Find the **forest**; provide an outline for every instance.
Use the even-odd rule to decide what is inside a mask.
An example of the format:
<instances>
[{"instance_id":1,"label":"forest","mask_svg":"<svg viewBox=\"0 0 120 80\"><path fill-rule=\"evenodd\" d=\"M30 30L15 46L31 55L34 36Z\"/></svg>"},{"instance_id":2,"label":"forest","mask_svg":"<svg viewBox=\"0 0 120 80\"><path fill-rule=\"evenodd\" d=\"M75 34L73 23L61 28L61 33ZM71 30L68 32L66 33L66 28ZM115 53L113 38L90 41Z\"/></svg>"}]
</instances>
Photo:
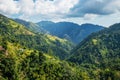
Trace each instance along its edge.
<instances>
[{"instance_id":1,"label":"forest","mask_svg":"<svg viewBox=\"0 0 120 80\"><path fill-rule=\"evenodd\" d=\"M120 23L115 24L109 27L110 28L105 28L99 31L92 33L78 44L77 45L70 40L68 40L65 38L60 38L57 36L42 32L35 32L35 28L34 30L20 23L1 14L0 15L0 80L120 80Z\"/></svg>"}]
</instances>

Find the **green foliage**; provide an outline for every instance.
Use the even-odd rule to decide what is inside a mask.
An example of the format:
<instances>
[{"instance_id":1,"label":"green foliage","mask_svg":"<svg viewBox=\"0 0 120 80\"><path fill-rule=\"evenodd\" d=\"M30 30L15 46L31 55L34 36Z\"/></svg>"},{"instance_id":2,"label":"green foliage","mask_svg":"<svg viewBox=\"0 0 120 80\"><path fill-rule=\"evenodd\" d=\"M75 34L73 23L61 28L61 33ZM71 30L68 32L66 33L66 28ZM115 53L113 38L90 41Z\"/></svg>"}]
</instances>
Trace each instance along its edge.
<instances>
[{"instance_id":1,"label":"green foliage","mask_svg":"<svg viewBox=\"0 0 120 80\"><path fill-rule=\"evenodd\" d=\"M81 64L83 64L83 65L85 68L87 63L87 68L88 68L92 65L94 65L96 69L100 69L98 76L99 76L100 80L119 80L120 75L114 76L117 74L119 74L120 68L119 70L120 63L119 65L120 61L120 24L116 24L107 29L101 31L97 33L95 33L91 35L83 41L74 49L73 49L72 53L73 55L68 59L69 61Z\"/></svg>"},{"instance_id":2,"label":"green foliage","mask_svg":"<svg viewBox=\"0 0 120 80\"><path fill-rule=\"evenodd\" d=\"M0 41L0 48L1 46L0 53L0 79L7 80L60 80L58 79L64 80L62 79L69 80L73 80L74 78L77 80L83 78L78 76L80 76L82 72L75 72L77 71L75 65L74 67L70 65L66 62L64 61L60 61L58 58L54 57L54 56L58 56L62 59L63 59L69 54L68 52L70 51L72 44L66 40L63 40L53 36L41 34L36 34L28 30L23 26L4 16L0 15L0 36L1 34ZM51 56L52 54L53 56ZM51 55L48 55L49 54Z\"/></svg>"},{"instance_id":3,"label":"green foliage","mask_svg":"<svg viewBox=\"0 0 120 80\"><path fill-rule=\"evenodd\" d=\"M72 43L64 39L61 39L57 37L46 34L41 34L43 33L37 34L36 32L36 34L26 29L25 26L22 25L2 15L0 15L0 31L1 39L0 37L1 41L0 42L2 46L4 46L5 49L7 47L5 43L8 41L9 42L14 43L18 43L24 47L26 48L38 50L48 54L52 54L51 55L59 57L60 59L64 59L69 55L69 51L72 49L73 45Z\"/></svg>"},{"instance_id":4,"label":"green foliage","mask_svg":"<svg viewBox=\"0 0 120 80\"><path fill-rule=\"evenodd\" d=\"M119 80L120 78L120 28L120 24L116 24L110 27L110 28L91 35L83 41L74 49L73 49L71 53L69 53L73 45L69 42L67 40L58 38L54 36L43 34L36 34L26 29L23 25L19 24L12 20L4 16L0 15L0 80ZM67 61L62 60L60 59L65 59L69 54L73 54L70 57Z\"/></svg>"},{"instance_id":5,"label":"green foliage","mask_svg":"<svg viewBox=\"0 0 120 80\"><path fill-rule=\"evenodd\" d=\"M62 61L57 58L54 58L54 57L47 54L44 54L38 51L29 50L29 53L27 49L23 49L25 50L21 53L21 51L17 52L14 52L14 54L9 53L8 55L3 54L5 53L0 53L1 54L0 57L0 76L1 76L0 78L4 80L4 79L7 80L74 80L72 79L77 80L81 80L85 79L89 80L89 78L88 73L83 70L79 69L76 64L65 62L67 61ZM14 47L19 47L17 46L11 46ZM19 48L21 48L20 46Z\"/></svg>"}]
</instances>

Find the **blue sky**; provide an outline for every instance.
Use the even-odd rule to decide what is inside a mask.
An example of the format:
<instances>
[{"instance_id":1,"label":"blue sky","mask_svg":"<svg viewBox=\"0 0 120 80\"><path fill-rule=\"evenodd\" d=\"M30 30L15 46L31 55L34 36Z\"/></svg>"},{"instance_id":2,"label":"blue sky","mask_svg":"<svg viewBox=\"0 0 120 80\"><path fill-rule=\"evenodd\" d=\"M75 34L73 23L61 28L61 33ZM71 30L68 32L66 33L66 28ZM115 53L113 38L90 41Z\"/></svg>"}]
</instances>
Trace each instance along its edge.
<instances>
[{"instance_id":1,"label":"blue sky","mask_svg":"<svg viewBox=\"0 0 120 80\"><path fill-rule=\"evenodd\" d=\"M51 21L59 22L60 21L67 21L76 23L81 24L86 23L90 23L102 25L106 26L106 27L115 23L116 23L120 22L120 0L0 0L0 13L12 18L18 18L23 19L28 21L37 22L44 20Z\"/></svg>"}]
</instances>

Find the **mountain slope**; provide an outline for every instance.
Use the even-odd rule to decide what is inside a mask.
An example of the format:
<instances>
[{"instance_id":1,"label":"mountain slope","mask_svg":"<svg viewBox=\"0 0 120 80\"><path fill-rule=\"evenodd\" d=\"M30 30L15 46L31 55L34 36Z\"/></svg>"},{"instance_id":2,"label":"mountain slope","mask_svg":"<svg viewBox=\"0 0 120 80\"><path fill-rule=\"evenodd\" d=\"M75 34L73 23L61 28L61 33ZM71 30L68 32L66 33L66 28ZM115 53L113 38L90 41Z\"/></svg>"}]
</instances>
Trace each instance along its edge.
<instances>
[{"instance_id":1,"label":"mountain slope","mask_svg":"<svg viewBox=\"0 0 120 80\"><path fill-rule=\"evenodd\" d=\"M48 53L52 55L57 56L62 59L63 59L69 55L69 51L71 50L73 46L72 43L64 39L61 39L57 37L49 35L50 34L36 34L30 31L24 26L18 23L13 20L6 17L2 15L0 15L0 34L2 39L6 41L18 43L21 45L30 49L33 49L41 51L45 53Z\"/></svg>"},{"instance_id":2,"label":"mountain slope","mask_svg":"<svg viewBox=\"0 0 120 80\"><path fill-rule=\"evenodd\" d=\"M35 50L25 49L21 46L17 44L9 43L6 45L10 47L7 48L8 54L7 55L0 51L0 80L74 80L72 79L77 80L89 79L88 73L76 66L68 63L69 62L63 61L62 61L54 57L47 54L44 54Z\"/></svg>"},{"instance_id":3,"label":"mountain slope","mask_svg":"<svg viewBox=\"0 0 120 80\"><path fill-rule=\"evenodd\" d=\"M75 64L66 62L67 61L62 61L56 57L55 57L51 55L53 52L54 56L57 51L56 56L58 56L57 52L58 53L62 54L66 54L64 50L69 51L69 47L72 47L68 44L71 44L66 40L64 38L64 40L54 36L49 35L37 34L34 33L26 29L24 25L19 24L12 20L2 15L0 15L0 80L80 80L89 79L89 76L87 72L82 69L78 68L80 67L76 65ZM44 50L49 50L49 51L48 54L46 54L47 52ZM62 58L64 57L66 56L62 56ZM49 54L50 53L51 51L51 54ZM19 26L21 27L18 27Z\"/></svg>"},{"instance_id":4,"label":"mountain slope","mask_svg":"<svg viewBox=\"0 0 120 80\"><path fill-rule=\"evenodd\" d=\"M20 19L14 19L15 21L23 25L29 29L30 30L36 32L42 33L46 33L46 32L43 28L38 25L34 23L25 21Z\"/></svg>"},{"instance_id":5,"label":"mountain slope","mask_svg":"<svg viewBox=\"0 0 120 80\"><path fill-rule=\"evenodd\" d=\"M72 50L72 56L67 60L72 62L79 63L81 65L90 69L90 68L94 68L98 69L96 70L99 74L101 79L109 80L110 79L115 80L119 80L120 76L120 66L119 68L120 64L120 22L119 24L115 24L111 26L110 27L110 28L103 30L97 33L95 33L91 35L79 44L76 48Z\"/></svg>"},{"instance_id":6,"label":"mountain slope","mask_svg":"<svg viewBox=\"0 0 120 80\"><path fill-rule=\"evenodd\" d=\"M40 25L43 29L45 29L47 31L51 34L57 36L61 38L65 38L69 40L70 40L75 43L79 43L81 41L89 35L94 32L96 32L102 29L105 29L101 26L90 24L84 24L80 26L80 25L74 23L68 22L60 22L56 23L48 21L43 21L36 24Z\"/></svg>"},{"instance_id":7,"label":"mountain slope","mask_svg":"<svg viewBox=\"0 0 120 80\"><path fill-rule=\"evenodd\" d=\"M76 57L72 58L70 58L74 60L74 58L76 58L75 60L75 61L79 60L77 58L79 58L80 61L78 61L79 63L92 61L95 63L99 62L98 63L101 61L101 63L103 59L104 61L104 58L112 58L116 56L116 57L119 56L120 42L119 43L120 37L119 38L120 34L120 24L116 24L112 26L108 29L103 30L97 33L91 35L79 44L72 52L73 52L73 56L78 56ZM85 58L87 57L88 59ZM91 60L88 60L89 59ZM82 60L84 61L81 61Z\"/></svg>"},{"instance_id":8,"label":"mountain slope","mask_svg":"<svg viewBox=\"0 0 120 80\"><path fill-rule=\"evenodd\" d=\"M13 20L6 17L0 14L0 26L1 30L0 28L1 31L0 31L3 35L5 33L6 35L6 33L10 34L8 33L9 31L12 35L12 33L16 35L20 34L29 35L34 35L34 33L32 33L32 32L27 30L25 27L25 26L22 25L17 23ZM3 32L4 33L2 33L2 32Z\"/></svg>"}]
</instances>

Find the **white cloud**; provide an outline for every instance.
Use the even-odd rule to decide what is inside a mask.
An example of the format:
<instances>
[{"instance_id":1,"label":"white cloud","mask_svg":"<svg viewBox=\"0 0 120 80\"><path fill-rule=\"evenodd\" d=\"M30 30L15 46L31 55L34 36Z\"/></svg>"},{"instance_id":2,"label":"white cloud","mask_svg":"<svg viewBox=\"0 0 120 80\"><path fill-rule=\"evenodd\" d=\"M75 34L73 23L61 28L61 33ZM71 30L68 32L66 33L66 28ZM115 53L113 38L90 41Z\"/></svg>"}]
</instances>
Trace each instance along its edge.
<instances>
[{"instance_id":1,"label":"white cloud","mask_svg":"<svg viewBox=\"0 0 120 80\"><path fill-rule=\"evenodd\" d=\"M109 4L104 8L107 10L109 10L114 13L115 12L119 11L120 9L120 0L111 0L111 2L109 2Z\"/></svg>"},{"instance_id":2,"label":"white cloud","mask_svg":"<svg viewBox=\"0 0 120 80\"><path fill-rule=\"evenodd\" d=\"M1 13L10 15L13 14L17 14L21 15L19 17L21 18L28 19L28 20L33 18L37 18L37 20L39 16L39 19L53 19L57 18L55 19L74 17L83 17L85 19L93 19L98 16L95 15L106 15L115 13L119 11L120 11L120 0L15 0L17 1L13 0L0 0L0 11Z\"/></svg>"},{"instance_id":3,"label":"white cloud","mask_svg":"<svg viewBox=\"0 0 120 80\"><path fill-rule=\"evenodd\" d=\"M120 5L120 0L79 0L79 2L75 7L74 5L74 9L73 7L70 14L71 17L84 17L84 15L89 14L106 15L107 15L115 13L117 13L115 12L120 10L120 6L119 3Z\"/></svg>"},{"instance_id":4,"label":"white cloud","mask_svg":"<svg viewBox=\"0 0 120 80\"><path fill-rule=\"evenodd\" d=\"M10 0L0 0L0 12L1 12L5 14L15 14L19 13L19 9L20 9L18 6L16 1Z\"/></svg>"},{"instance_id":5,"label":"white cloud","mask_svg":"<svg viewBox=\"0 0 120 80\"><path fill-rule=\"evenodd\" d=\"M55 12L57 8L57 6L56 8L53 1L47 1L41 0L37 0L35 3L35 10L37 14L48 15L52 13L56 13Z\"/></svg>"},{"instance_id":6,"label":"white cloud","mask_svg":"<svg viewBox=\"0 0 120 80\"><path fill-rule=\"evenodd\" d=\"M33 15L35 13L34 10L34 4L33 0L19 0L18 3L20 4L18 4L20 8L20 13L24 15L29 16Z\"/></svg>"},{"instance_id":7,"label":"white cloud","mask_svg":"<svg viewBox=\"0 0 120 80\"><path fill-rule=\"evenodd\" d=\"M75 5L80 1L78 0L34 0L36 1L30 0L16 0L18 1L12 0L1 0L0 3L0 12L2 12L2 13L11 15L12 14L20 14L20 18L30 19L28 18L32 17L41 16L40 18L49 18L47 19L54 18L60 18L65 16L69 13L70 9L74 7L74 5Z\"/></svg>"},{"instance_id":8,"label":"white cloud","mask_svg":"<svg viewBox=\"0 0 120 80\"><path fill-rule=\"evenodd\" d=\"M99 15L93 14L85 14L84 17L85 20L90 20L94 19Z\"/></svg>"},{"instance_id":9,"label":"white cloud","mask_svg":"<svg viewBox=\"0 0 120 80\"><path fill-rule=\"evenodd\" d=\"M42 0L37 0L35 3L35 12L38 14L42 14L40 15L45 16L49 18L51 18L55 17L53 18L58 17L62 17L69 13L70 9L74 7L74 5L78 3L79 0L74 1L76 0L62 0L48 1L50 0L46 1Z\"/></svg>"}]
</instances>

